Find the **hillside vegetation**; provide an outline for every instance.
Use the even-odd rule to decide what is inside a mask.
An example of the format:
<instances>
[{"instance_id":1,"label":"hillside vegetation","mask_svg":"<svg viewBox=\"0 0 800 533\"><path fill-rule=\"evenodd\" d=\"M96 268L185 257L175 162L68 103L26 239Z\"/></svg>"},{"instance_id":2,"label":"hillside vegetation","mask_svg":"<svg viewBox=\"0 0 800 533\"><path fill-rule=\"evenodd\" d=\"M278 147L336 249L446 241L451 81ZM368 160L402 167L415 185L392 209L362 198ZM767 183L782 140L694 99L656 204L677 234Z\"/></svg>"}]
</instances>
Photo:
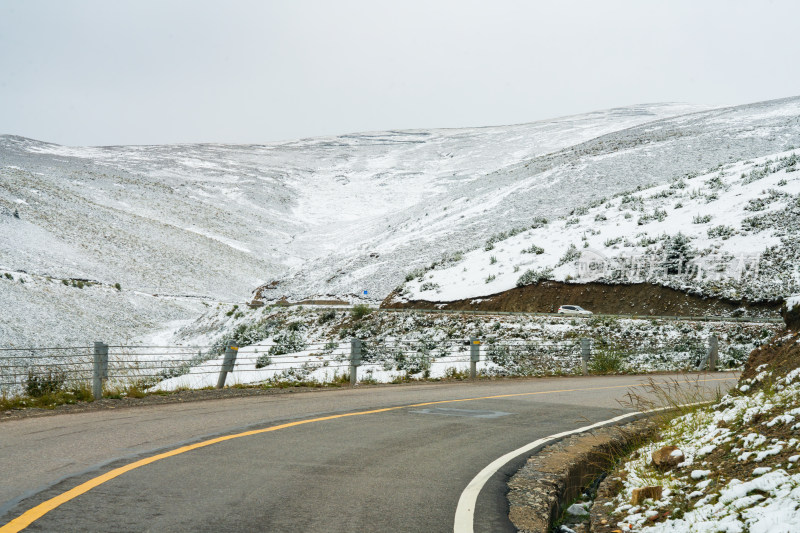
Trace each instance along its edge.
<instances>
[{"instance_id":1,"label":"hillside vegetation","mask_svg":"<svg viewBox=\"0 0 800 533\"><path fill-rule=\"evenodd\" d=\"M369 382L387 382L420 379L463 378L468 374L470 349L466 342L471 336L481 340L478 374L483 377L565 375L582 373L580 338L592 339L592 357L588 369L594 373L613 373L696 370L706 358L709 338L714 334L719 340L719 367L727 369L741 369L748 353L774 335L779 326L769 323L706 322L639 319L539 317L520 315L472 315L413 312L390 312L382 310L295 308L236 309L221 305L200 319L179 329L174 338L182 344L221 347L233 342L239 346L236 366L230 381L238 384L329 383L342 379L349 373L350 342L353 337L363 340L360 379ZM221 360L222 349L213 349L190 369L159 384L160 389L213 386Z\"/></svg>"},{"instance_id":2,"label":"hillside vegetation","mask_svg":"<svg viewBox=\"0 0 800 533\"><path fill-rule=\"evenodd\" d=\"M0 344L51 344L97 340L123 342L143 332L135 324L154 324L154 330L170 321L196 318L198 299L242 303L261 285L275 287L262 291L267 299L305 300L310 298L382 301L413 270L458 259L460 254L484 246L489 237L565 216L580 206L633 189L671 183L678 176L780 153L800 145L800 98L787 99L713 110L674 104L641 105L520 125L485 128L375 132L263 145L218 145L67 147L11 136L0 136L0 272L19 280L28 275L42 283L0 284L0 300L19 304L17 313L0 316ZM48 281L86 280L94 287L122 287L107 304L119 311L111 318L100 305L84 306L86 292L57 290ZM141 306L140 297L186 298L189 304Z\"/></svg>"},{"instance_id":3,"label":"hillside vegetation","mask_svg":"<svg viewBox=\"0 0 800 533\"><path fill-rule=\"evenodd\" d=\"M711 407L686 414L673 420L663 429L660 439L644 446L623 462L601 490L600 498L592 510L596 532L627 531L656 532L792 532L800 530L800 439L798 435L800 410L800 338L796 330L783 332L751 354L737 388ZM656 463L656 456L663 457L662 449L675 460ZM643 490L652 497L635 498L634 492Z\"/></svg>"},{"instance_id":4,"label":"hillside vegetation","mask_svg":"<svg viewBox=\"0 0 800 533\"><path fill-rule=\"evenodd\" d=\"M475 298L550 280L577 283L596 282L610 284L651 283L702 296L723 298L731 301L776 302L800 289L800 171L800 151L791 150L763 158L722 165L710 171L679 176L669 184L616 194L573 209L568 215L552 221L538 220L531 227L495 234L482 247L429 270L413 271L388 304L419 300L438 302Z\"/></svg>"}]
</instances>

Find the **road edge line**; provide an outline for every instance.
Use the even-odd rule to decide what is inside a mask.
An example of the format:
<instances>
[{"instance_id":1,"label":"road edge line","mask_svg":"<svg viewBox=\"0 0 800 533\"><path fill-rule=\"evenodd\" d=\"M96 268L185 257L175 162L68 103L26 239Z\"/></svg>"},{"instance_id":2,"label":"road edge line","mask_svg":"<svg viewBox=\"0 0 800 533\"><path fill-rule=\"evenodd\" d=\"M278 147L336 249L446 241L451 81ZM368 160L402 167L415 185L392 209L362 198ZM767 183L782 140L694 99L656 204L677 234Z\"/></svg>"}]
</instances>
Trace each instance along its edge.
<instances>
[{"instance_id":1,"label":"road edge line","mask_svg":"<svg viewBox=\"0 0 800 533\"><path fill-rule=\"evenodd\" d=\"M43 516L62 505L102 484L137 468L174 456L211 445L239 438L267 433L279 430L318 422L379 413L403 409L450 403L456 403L472 401L582 391L605 390L646 386L647 383L553 390L514 393L468 398L432 401L345 413L300 420L260 429L254 429L212 438L186 445L129 463L92 478L29 509L5 524L0 524L0 533L18 533ZM702 382L715 381L727 381L729 377L698 380Z\"/></svg>"},{"instance_id":2,"label":"road edge line","mask_svg":"<svg viewBox=\"0 0 800 533\"><path fill-rule=\"evenodd\" d=\"M579 428L541 438L505 454L492 462L479 472L464 489L459 499L455 513L453 533L474 533L474 523L475 509L478 497L488 480L498 472L501 467L520 455L550 442L569 436L616 423L624 419L677 408L713 404L714 401L698 402L629 413Z\"/></svg>"}]
</instances>

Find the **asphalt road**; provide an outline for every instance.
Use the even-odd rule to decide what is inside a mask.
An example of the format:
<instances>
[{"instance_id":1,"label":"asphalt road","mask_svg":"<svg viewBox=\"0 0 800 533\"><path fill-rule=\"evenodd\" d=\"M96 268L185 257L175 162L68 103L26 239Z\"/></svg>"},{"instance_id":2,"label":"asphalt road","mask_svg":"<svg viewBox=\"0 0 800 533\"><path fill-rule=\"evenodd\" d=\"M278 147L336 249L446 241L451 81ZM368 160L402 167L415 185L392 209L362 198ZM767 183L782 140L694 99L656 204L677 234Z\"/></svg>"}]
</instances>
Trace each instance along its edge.
<instances>
[{"instance_id":1,"label":"asphalt road","mask_svg":"<svg viewBox=\"0 0 800 533\"><path fill-rule=\"evenodd\" d=\"M452 531L455 510L461 492L481 469L498 457L539 438L617 416L631 409L618 404L630 387L642 384L648 378L637 376L555 378L361 388L113 410L9 421L0 425L0 532L18 530L7 524L30 509L36 518L27 531ZM514 531L506 516L505 481L525 459L526 454L502 468L479 495L474 531ZM151 462L110 479L57 506L51 501L77 486L141 459L225 434L233 438ZM736 376L730 373L701 375L709 389L732 387ZM240 437L244 430L268 430ZM429 402L446 402L420 406L409 405Z\"/></svg>"}]
</instances>

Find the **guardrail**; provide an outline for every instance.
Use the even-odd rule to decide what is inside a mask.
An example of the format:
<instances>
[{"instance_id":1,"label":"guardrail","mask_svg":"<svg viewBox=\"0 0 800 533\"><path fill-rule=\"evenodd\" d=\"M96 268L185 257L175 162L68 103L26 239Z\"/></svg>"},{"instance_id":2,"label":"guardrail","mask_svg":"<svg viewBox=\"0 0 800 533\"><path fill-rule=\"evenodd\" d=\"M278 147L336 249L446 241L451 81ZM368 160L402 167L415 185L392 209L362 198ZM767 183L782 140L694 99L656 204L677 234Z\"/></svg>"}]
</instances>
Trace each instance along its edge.
<instances>
[{"instance_id":1,"label":"guardrail","mask_svg":"<svg viewBox=\"0 0 800 533\"><path fill-rule=\"evenodd\" d=\"M590 319L595 318L609 318L643 320L665 320L711 322L738 322L761 323L783 323L782 318L740 317L698 316L663 315L638 315L628 314L620 315L608 314L574 315L555 313L531 312L497 311L467 310L435 309L391 308L378 308L377 311L401 312L443 313L464 314L511 315Z\"/></svg>"},{"instance_id":2,"label":"guardrail","mask_svg":"<svg viewBox=\"0 0 800 533\"><path fill-rule=\"evenodd\" d=\"M707 322L765 323L778 324L783 323L783 319L779 317L741 317L707 316L661 315L611 314L571 315L567 314L525 311L462 310L430 308L386 308L369 306L373 311L382 312L407 313L431 313L454 314L489 315L507 315L530 316L562 318L578 318L582 319L601 318L644 320L661 320ZM306 303L278 304L267 305L267 309L303 306L315 306L333 309L352 309L353 305L330 305Z\"/></svg>"},{"instance_id":3,"label":"guardrail","mask_svg":"<svg viewBox=\"0 0 800 533\"><path fill-rule=\"evenodd\" d=\"M170 346L108 345L98 341L92 346L45 348L0 348L0 396L40 396L64 390L91 390L91 396L119 395L135 389L139 392L189 388L222 387L229 384L270 384L285 382L349 383L385 381L413 378L441 377L476 378L479 374L489 376L587 374L590 370L603 371L603 365L614 364L624 358L648 357L681 368L715 367L721 353L725 363L736 359L733 346L725 344L720 348L717 336L702 338L688 337L667 342L653 340L630 346L614 344L603 338L544 340L481 338L434 340L341 339L313 342L293 338L240 348L234 344L223 346Z\"/></svg>"}]
</instances>

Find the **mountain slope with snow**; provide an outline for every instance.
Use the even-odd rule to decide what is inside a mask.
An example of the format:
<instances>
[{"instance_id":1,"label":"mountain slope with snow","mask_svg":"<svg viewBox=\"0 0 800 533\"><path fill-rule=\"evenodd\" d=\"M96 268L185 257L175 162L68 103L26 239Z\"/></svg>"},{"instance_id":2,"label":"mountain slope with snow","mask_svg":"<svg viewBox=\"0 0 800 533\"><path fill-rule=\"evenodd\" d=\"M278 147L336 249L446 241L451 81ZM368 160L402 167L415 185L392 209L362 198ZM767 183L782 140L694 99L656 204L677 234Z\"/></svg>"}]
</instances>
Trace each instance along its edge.
<instances>
[{"instance_id":1,"label":"mountain slope with snow","mask_svg":"<svg viewBox=\"0 0 800 533\"><path fill-rule=\"evenodd\" d=\"M552 220L601 198L637 188L669 183L676 178L691 173L702 173L717 166L777 153L800 145L800 99L791 99L689 114L650 122L603 135L553 152L523 160L490 173L450 184L447 191L435 192L423 202L399 214L364 219L360 224L377 230L371 240L361 240L359 247L342 249L330 256L311 261L286 279L279 294L297 299L308 294L359 294L363 289L380 296L389 292L408 274L431 265L449 263L467 251L482 247L490 235L529 227L541 218Z\"/></svg>"},{"instance_id":2,"label":"mountain slope with snow","mask_svg":"<svg viewBox=\"0 0 800 533\"><path fill-rule=\"evenodd\" d=\"M259 285L274 279L281 282L268 295L298 300L326 295L351 299L367 290L372 301L381 300L405 278L406 273L442 257L482 246L488 235L530 224L537 216L552 219L601 196L609 196L631 188L669 182L674 176L775 153L800 145L800 97L729 108L712 109L670 104L643 105L514 126L447 130L388 131L260 145L196 145L105 147L65 147L12 136L0 136L0 272L43 280L0 291L3 303L22 303L53 326L45 332L28 323L31 313L0 318L0 344L87 339L103 324L102 332L118 329L120 340L132 334L124 314L110 323L101 306L71 322L61 310L82 307L80 291L51 291L46 280L83 279L137 293L242 301ZM159 314L176 320L192 314L171 308ZM132 298L120 305L147 314Z\"/></svg>"},{"instance_id":3,"label":"mountain slope with snow","mask_svg":"<svg viewBox=\"0 0 800 533\"><path fill-rule=\"evenodd\" d=\"M559 281L621 283L652 283L694 293L734 300L777 301L800 290L800 172L800 150L793 150L764 158L728 164L702 175L689 174L667 184L596 200L593 206L578 206L567 216L518 232L504 232L489 238L483 247L430 271L419 270L405 283L394 300L453 301L484 296L550 279Z\"/></svg>"}]
</instances>

